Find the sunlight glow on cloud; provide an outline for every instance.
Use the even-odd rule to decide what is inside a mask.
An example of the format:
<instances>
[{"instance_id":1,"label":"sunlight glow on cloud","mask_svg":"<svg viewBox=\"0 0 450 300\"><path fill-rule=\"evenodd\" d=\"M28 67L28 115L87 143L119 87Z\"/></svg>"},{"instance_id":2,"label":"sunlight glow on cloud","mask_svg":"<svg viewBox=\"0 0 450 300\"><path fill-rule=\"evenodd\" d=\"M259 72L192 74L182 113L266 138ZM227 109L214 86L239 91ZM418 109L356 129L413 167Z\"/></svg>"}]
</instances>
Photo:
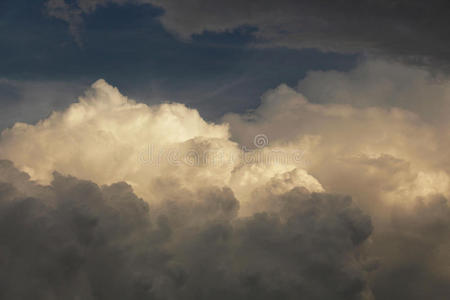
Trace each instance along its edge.
<instances>
[{"instance_id":1,"label":"sunlight glow on cloud","mask_svg":"<svg viewBox=\"0 0 450 300\"><path fill-rule=\"evenodd\" d=\"M257 296L260 291L271 299L280 293L288 300L301 295L309 299L385 299L394 284L404 284L396 272L415 265L414 295L440 294L450 276L448 265L442 263L450 248L449 166L447 120L442 117L431 120L430 116L436 108L430 104L428 113L420 102L423 91L432 91L440 104L448 102L447 79L440 83L418 69L373 62L366 62L350 73L312 73L295 89L283 84L265 93L258 108L245 114L226 114L221 124L208 123L194 110L176 102L150 106L129 99L103 80L96 81L77 102L34 124L18 123L2 132L0 144L0 191L0 219L17 229L21 243L32 243L44 260L56 256L68 259L72 264L67 281L79 288L56 290L44 282L37 283L51 298L77 294L89 300L101 289L101 284L92 278L118 285L117 292L107 293L111 299L155 295L163 299L196 299L199 290L214 299L226 289L234 300ZM407 73L417 84L407 91L402 89L403 81L375 79L384 73L388 76L396 72ZM31 253L23 253L25 264L20 260L12 262L19 273L42 268ZM114 278L95 270L95 262L104 256L107 261L117 262ZM327 96L319 88L322 79L331 88L326 93L334 102L314 101L302 94L302 87L313 99ZM401 99L398 106L389 105L378 98L389 96ZM421 259L432 248L441 259ZM355 106L352 97L364 97L366 105ZM31 231L45 243L42 247L27 234ZM415 247L415 251L406 256L396 250ZM11 285L7 292L12 297L22 292ZM57 270L65 268L58 260L49 266ZM355 80L366 85L362 92ZM4 246L13 252L15 243Z\"/></svg>"},{"instance_id":2,"label":"sunlight glow on cloud","mask_svg":"<svg viewBox=\"0 0 450 300\"><path fill-rule=\"evenodd\" d=\"M229 139L229 132L227 123L218 125L205 122L197 111L176 103L167 103L150 107L126 98L115 88L109 85L103 80L98 80L79 101L62 112L55 112L47 119L41 121L34 125L19 123L3 132L0 147L0 157L9 159L39 182L47 184L52 180L54 171L72 175L102 184L111 184L118 181L125 181L131 184L139 195L149 201L162 198L158 193L165 193L176 187L191 190L195 190L204 186L224 186L231 185L239 194L240 186L245 185L244 190L248 190L248 186L256 187L269 181L272 177L289 172L302 165L293 160L265 162L248 159L249 155L234 142ZM303 171L292 178L312 191L323 191L322 187L313 177ZM193 154L223 154L222 160L216 165L200 161L192 161ZM173 181L174 186L166 191L158 185L161 180ZM149 155L161 161L148 163ZM268 153L270 146L260 153ZM241 159L243 154L247 155L245 160ZM145 153L150 150L154 153Z\"/></svg>"}]
</instances>

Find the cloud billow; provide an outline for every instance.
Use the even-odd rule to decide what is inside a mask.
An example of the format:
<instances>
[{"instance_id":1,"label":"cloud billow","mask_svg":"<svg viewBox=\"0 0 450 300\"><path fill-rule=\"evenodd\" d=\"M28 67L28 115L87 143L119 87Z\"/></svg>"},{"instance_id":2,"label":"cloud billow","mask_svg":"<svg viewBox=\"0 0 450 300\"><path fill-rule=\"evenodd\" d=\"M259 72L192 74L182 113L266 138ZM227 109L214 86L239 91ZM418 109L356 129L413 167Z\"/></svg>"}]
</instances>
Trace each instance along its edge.
<instances>
[{"instance_id":1,"label":"cloud billow","mask_svg":"<svg viewBox=\"0 0 450 300\"><path fill-rule=\"evenodd\" d=\"M334 72L312 72L295 88L282 85L263 94L260 107L245 114L229 113L218 124L206 122L197 111L175 102L149 106L127 98L103 80L96 81L77 102L34 124L18 123L2 132L0 141L0 201L0 297L7 299L177 299L381 299L399 298L422 299L431 295L435 299L444 299L449 293L450 275L447 262L450 247L449 164L446 108L448 101L448 78L433 76L423 69L369 60L348 73ZM187 164L162 161L157 165L143 162L140 155L148 145L185 152L238 154L243 148L262 154L272 151L288 153L302 148L308 161L306 165L283 161L274 164L234 160L218 167L207 163ZM412 87L405 83L405 78L415 83ZM434 103L424 101L428 95Z\"/></svg>"},{"instance_id":2,"label":"cloud billow","mask_svg":"<svg viewBox=\"0 0 450 300\"><path fill-rule=\"evenodd\" d=\"M273 299L279 297L290 299L305 297L309 299L363 299L368 291L364 268L357 255L358 249L372 231L370 219L354 206L349 198L323 194L310 194L304 190L294 190L279 197L280 208L243 218L237 216L239 205L230 189L209 188L196 194L193 199L182 199L166 202L160 205L150 205L134 195L130 186L123 182L101 187L91 182L55 174L50 186L41 186L31 181L27 175L19 171L8 161L0 161L0 201L1 297L5 299L171 299Z\"/></svg>"}]
</instances>

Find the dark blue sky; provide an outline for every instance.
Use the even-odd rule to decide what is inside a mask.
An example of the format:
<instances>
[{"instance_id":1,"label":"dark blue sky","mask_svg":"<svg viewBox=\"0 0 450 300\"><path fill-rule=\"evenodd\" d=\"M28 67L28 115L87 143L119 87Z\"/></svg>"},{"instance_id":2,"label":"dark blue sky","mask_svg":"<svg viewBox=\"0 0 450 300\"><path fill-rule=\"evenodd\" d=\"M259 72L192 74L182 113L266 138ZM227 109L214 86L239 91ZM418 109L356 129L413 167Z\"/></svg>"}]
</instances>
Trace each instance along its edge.
<instances>
[{"instance_id":1,"label":"dark blue sky","mask_svg":"<svg viewBox=\"0 0 450 300\"><path fill-rule=\"evenodd\" d=\"M76 96L93 81L103 78L120 89L124 94L144 102L153 103L166 100L182 102L198 109L207 119L215 119L230 111L240 112L256 107L263 92L284 82L294 86L309 70L346 70L354 66L358 56L332 53L323 53L314 49L296 50L281 48L251 48L253 28L241 28L225 33L204 33L187 42L178 39L164 29L157 19L164 11L149 5L138 6L130 5L121 6L111 5L97 9L94 13L85 16L81 36L84 46L77 45L65 22L48 16L44 9L44 1L5 0L0 3L0 56L0 99L3 111L0 126L5 127L19 120L33 122L49 113L53 109L59 109L74 101Z\"/></svg>"}]
</instances>

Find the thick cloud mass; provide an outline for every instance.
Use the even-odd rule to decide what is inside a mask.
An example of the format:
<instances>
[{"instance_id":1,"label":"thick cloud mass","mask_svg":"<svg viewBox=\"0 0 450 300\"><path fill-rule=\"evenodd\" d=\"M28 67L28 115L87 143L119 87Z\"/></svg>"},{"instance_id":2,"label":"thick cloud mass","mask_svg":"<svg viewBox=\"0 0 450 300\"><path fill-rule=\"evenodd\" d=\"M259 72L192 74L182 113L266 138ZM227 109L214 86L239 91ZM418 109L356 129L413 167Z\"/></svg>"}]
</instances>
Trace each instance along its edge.
<instances>
[{"instance_id":1,"label":"thick cloud mass","mask_svg":"<svg viewBox=\"0 0 450 300\"><path fill-rule=\"evenodd\" d=\"M349 73L312 72L295 88L281 85L263 95L260 106L246 114L226 114L222 124L208 123L194 110L175 103L147 106L127 98L103 80L97 81L78 102L34 124L19 123L1 133L0 145L0 192L0 299L206 299L446 299L449 293L450 213L450 173L448 124L449 80L444 76L433 76L422 69L377 61L365 62ZM266 160L273 152L280 156Z\"/></svg>"},{"instance_id":2,"label":"thick cloud mass","mask_svg":"<svg viewBox=\"0 0 450 300\"><path fill-rule=\"evenodd\" d=\"M449 195L448 124L449 101L448 78L433 79L429 73L419 69L397 65L388 65L382 62L368 62L349 73L325 72L312 73L300 82L298 90L285 85L281 85L263 95L261 105L255 110L246 115L236 114L228 114L223 119L230 124L230 130L234 139L243 144L260 131L270 137L272 143L288 146L303 144L308 154L308 164L305 169L321 182L325 189L359 197L371 205L376 205L381 202L407 203L419 196L427 196L434 193ZM405 77L415 84L406 88ZM312 102L302 94L304 89L305 94L318 102ZM388 104L396 101L398 105L394 106Z\"/></svg>"},{"instance_id":3,"label":"thick cloud mass","mask_svg":"<svg viewBox=\"0 0 450 300\"><path fill-rule=\"evenodd\" d=\"M196 194L167 202L162 205L151 206L135 196L128 184L120 183L100 187L93 183L55 174L51 186L40 186L30 181L27 174L18 172L9 161L0 161L0 286L1 299L253 299L296 299L303 297L310 299L362 299L368 296L365 271L357 255L357 249L369 236L372 229L370 219L354 206L349 198L323 194L311 194L302 190L294 190L278 197L279 205L267 212L241 219L237 218L239 204L229 189L210 188Z\"/></svg>"},{"instance_id":4,"label":"thick cloud mass","mask_svg":"<svg viewBox=\"0 0 450 300\"><path fill-rule=\"evenodd\" d=\"M90 13L100 6L104 6L110 3L123 4L127 3L156 5L163 8L165 12L160 19L162 24L170 31L184 38L207 31L221 32L245 26L257 27L256 36L262 46L285 46L295 48L315 48L343 52L361 52L380 53L415 61L430 62L444 62L448 69L448 41L443 37L448 36L449 21L446 13L449 9L448 2L439 0L429 1L409 0L395 1L391 0L373 1L362 0L354 1L301 1L293 0L271 1L250 1L232 0L228 1L200 0L179 1L171 0L78 0L73 8L63 0L51 0L47 2L48 13L69 23L72 32L76 32L83 14Z\"/></svg>"},{"instance_id":5,"label":"thick cloud mass","mask_svg":"<svg viewBox=\"0 0 450 300\"><path fill-rule=\"evenodd\" d=\"M415 68L381 62L367 62L349 73L327 72L314 72L301 81L297 89L282 85L264 94L260 107L246 115L229 114L223 118L229 123L232 135L236 141L243 143L257 132L266 132L273 144L298 144L302 140L308 152L307 172L317 178L326 190L352 195L355 202L371 214L374 230L364 254L370 262L368 268L374 268L369 280L374 299L422 299L426 298L445 299L449 293L450 274L447 254L450 250L449 219L449 163L448 106L449 102L448 77L432 77L428 72Z\"/></svg>"},{"instance_id":6,"label":"thick cloud mass","mask_svg":"<svg viewBox=\"0 0 450 300\"><path fill-rule=\"evenodd\" d=\"M400 208L395 209L392 216L386 224L380 225L380 234L374 235L370 251L380 262L378 271L371 273L372 289L376 299L445 299L450 293L449 253L450 239L450 203L447 198L440 195L436 195L426 199L420 198L415 201L413 209L407 212Z\"/></svg>"},{"instance_id":7,"label":"thick cloud mass","mask_svg":"<svg viewBox=\"0 0 450 300\"><path fill-rule=\"evenodd\" d=\"M238 197L246 197L245 193L268 182L274 176L285 174L290 177L292 182L300 183L311 191L324 191L319 182L302 169L302 163L290 159L292 150L281 153L289 159L278 163L265 163L260 159L243 159L243 150L230 140L227 123L218 125L205 122L196 110L190 109L181 104L168 103L150 107L127 98L103 80L99 80L87 91L86 95L63 112L55 112L48 118L33 125L18 123L13 127L2 132L0 147L0 157L12 160L22 170L30 174L32 178L43 183L50 183L54 171L72 175L101 184L109 184L119 181L125 181L132 185L138 195L143 197L148 201L156 201L171 194L173 190L182 189L190 192L209 185L224 186L231 185ZM289 173L298 168L298 172ZM253 142L254 136L248 141Z\"/></svg>"}]
</instances>

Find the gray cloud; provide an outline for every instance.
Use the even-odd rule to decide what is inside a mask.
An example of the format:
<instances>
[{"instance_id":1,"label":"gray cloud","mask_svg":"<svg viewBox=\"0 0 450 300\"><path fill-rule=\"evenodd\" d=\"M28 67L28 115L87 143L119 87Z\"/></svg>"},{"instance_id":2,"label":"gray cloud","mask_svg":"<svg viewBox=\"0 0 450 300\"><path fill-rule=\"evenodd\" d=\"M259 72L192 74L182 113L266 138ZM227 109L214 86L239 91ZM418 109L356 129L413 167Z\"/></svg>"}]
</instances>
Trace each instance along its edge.
<instances>
[{"instance_id":1,"label":"gray cloud","mask_svg":"<svg viewBox=\"0 0 450 300\"><path fill-rule=\"evenodd\" d=\"M448 122L447 114L450 110L448 98L450 91L450 81L447 75L437 72L431 73L424 68L381 60L369 60L361 63L355 68L349 72L327 71L310 71L307 76L299 82L297 89L309 99L319 103L334 103L349 104L355 107L367 107L371 106L384 107L399 107L415 113L427 122L440 126Z\"/></svg>"},{"instance_id":2,"label":"gray cloud","mask_svg":"<svg viewBox=\"0 0 450 300\"><path fill-rule=\"evenodd\" d=\"M450 293L449 259L450 235L450 208L448 199L440 195L436 195L428 198L418 198L410 212L399 207L393 211L387 222L379 225L379 229L373 237L370 253L379 259L380 263L378 271L371 273L371 285L376 299L445 299Z\"/></svg>"},{"instance_id":3,"label":"gray cloud","mask_svg":"<svg viewBox=\"0 0 450 300\"><path fill-rule=\"evenodd\" d=\"M55 174L55 179L50 187L38 186L28 181L26 174L17 172L8 161L1 161L2 181L7 177L10 182L1 182L0 211L1 235L1 299L141 299L139 295L146 293L146 277L165 276L157 272L168 257L157 247L166 236L163 224L152 226L148 214L148 205L133 194L129 186L121 183L101 188L93 183Z\"/></svg>"},{"instance_id":4,"label":"gray cloud","mask_svg":"<svg viewBox=\"0 0 450 300\"><path fill-rule=\"evenodd\" d=\"M45 5L48 15L64 21L69 24L69 29L75 40L79 46L82 46L81 32L83 24L83 17L82 15L83 11L79 8L73 5L68 4L65 0L48 0Z\"/></svg>"},{"instance_id":5,"label":"gray cloud","mask_svg":"<svg viewBox=\"0 0 450 300\"><path fill-rule=\"evenodd\" d=\"M415 62L426 63L449 62L448 43L443 37L448 36L448 2L438 0L425 2L416 0L410 1L394 1L390 0L376 1L297 1L293 0L271 1L240 1L234 0L218 2L211 0L191 0L187 1L167 0L96 0L92 1L78 0L76 7L70 10L50 14L68 22L72 28L77 26L80 14L88 14L98 7L113 3L121 4L128 3L157 5L166 11L160 18L161 23L169 30L182 38L187 39L196 34L200 34L206 31L221 32L235 29L244 26L256 27L255 37L259 46L284 46L292 48L317 48L327 51L350 52L365 52L388 55ZM61 0L51 0L50 2L64 2Z\"/></svg>"},{"instance_id":6,"label":"gray cloud","mask_svg":"<svg viewBox=\"0 0 450 300\"><path fill-rule=\"evenodd\" d=\"M0 298L13 299L296 299L445 299L449 293L450 214L446 119L441 116L428 120L447 100L448 80L440 81L423 70L376 62L363 65L351 73L312 73L298 86L321 103L312 103L296 90L283 85L266 93L259 108L245 115L231 114L225 118L235 139L242 144L261 133L267 134L270 142L267 147L308 148L309 170L271 169L269 165L248 164L222 168L165 165L143 169L129 153L143 141L177 144L201 152L217 148L232 151L237 145L228 140L228 125L207 124L196 112L176 103L150 107L126 98L101 79L77 103L35 125L20 124L2 133L2 157L11 157L15 164L38 180L45 174L40 186L6 160L0 162ZM390 107L384 101L398 98L398 104L413 111ZM426 110L422 107L429 94L438 104ZM51 176L53 170L96 181L85 181L56 173ZM330 89L321 91L319 82L322 78ZM352 106L359 97L367 100L358 107ZM405 78L414 82L414 89L409 91ZM108 184L126 179L135 189L124 183ZM327 97L338 103L324 103ZM351 198L330 193L351 194ZM387 80L377 81L385 73ZM367 87L361 90L355 81ZM357 208L363 207L370 217ZM325 190L329 193L309 193Z\"/></svg>"},{"instance_id":7,"label":"gray cloud","mask_svg":"<svg viewBox=\"0 0 450 300\"><path fill-rule=\"evenodd\" d=\"M182 192L161 204L148 204L134 195L130 186L120 183L100 187L91 182L56 174L50 186L40 186L30 180L27 174L20 172L8 161L0 161L0 283L0 296L5 299L238 299L296 299L303 297L309 299L365 299L369 293L363 264L358 256L358 250L372 231L370 219L354 206L350 198L323 194L310 194L302 189L295 189L278 198L279 205L267 211L245 218L237 216L239 205L230 189L209 188L193 193Z\"/></svg>"}]
</instances>

